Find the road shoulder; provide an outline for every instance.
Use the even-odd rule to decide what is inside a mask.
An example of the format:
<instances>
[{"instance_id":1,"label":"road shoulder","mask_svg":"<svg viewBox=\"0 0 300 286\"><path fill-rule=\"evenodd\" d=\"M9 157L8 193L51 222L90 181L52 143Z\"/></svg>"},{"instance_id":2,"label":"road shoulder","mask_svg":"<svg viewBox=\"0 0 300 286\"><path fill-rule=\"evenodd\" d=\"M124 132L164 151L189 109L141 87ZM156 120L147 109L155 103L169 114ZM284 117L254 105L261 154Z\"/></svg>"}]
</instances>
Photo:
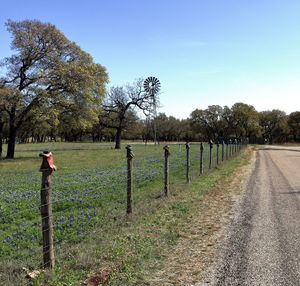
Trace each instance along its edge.
<instances>
[{"instance_id":1,"label":"road shoulder","mask_svg":"<svg viewBox=\"0 0 300 286\"><path fill-rule=\"evenodd\" d=\"M167 286L172 285L189 286L202 285L202 283L209 282L209 276L214 266L221 248L222 243L226 234L226 229L233 217L236 209L243 194L242 190L247 183L255 164L255 157L253 154L253 148L249 148L245 152L246 159L244 163L232 172L230 176L223 178L222 182L218 182L208 193L204 195L197 212L192 215L188 224L185 224L180 233L179 241L165 254L166 258L164 263L159 271L145 273L144 285L156 286L161 285Z\"/></svg>"}]
</instances>

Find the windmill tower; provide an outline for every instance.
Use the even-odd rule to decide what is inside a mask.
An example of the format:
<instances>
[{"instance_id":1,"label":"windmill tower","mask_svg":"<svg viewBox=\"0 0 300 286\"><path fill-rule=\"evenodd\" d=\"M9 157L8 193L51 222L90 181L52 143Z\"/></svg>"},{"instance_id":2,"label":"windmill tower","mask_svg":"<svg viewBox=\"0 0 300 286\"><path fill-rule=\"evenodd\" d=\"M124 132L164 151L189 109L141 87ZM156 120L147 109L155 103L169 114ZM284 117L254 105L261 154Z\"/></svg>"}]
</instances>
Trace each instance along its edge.
<instances>
[{"instance_id":1,"label":"windmill tower","mask_svg":"<svg viewBox=\"0 0 300 286\"><path fill-rule=\"evenodd\" d=\"M152 104L153 108L152 112L153 116L153 121L154 135L154 139L155 145L157 142L157 131L155 119L157 116L157 107L156 94L159 92L160 88L160 82L157 78L153 77L148 77L144 82L144 88L147 93L151 96L152 100Z\"/></svg>"}]
</instances>

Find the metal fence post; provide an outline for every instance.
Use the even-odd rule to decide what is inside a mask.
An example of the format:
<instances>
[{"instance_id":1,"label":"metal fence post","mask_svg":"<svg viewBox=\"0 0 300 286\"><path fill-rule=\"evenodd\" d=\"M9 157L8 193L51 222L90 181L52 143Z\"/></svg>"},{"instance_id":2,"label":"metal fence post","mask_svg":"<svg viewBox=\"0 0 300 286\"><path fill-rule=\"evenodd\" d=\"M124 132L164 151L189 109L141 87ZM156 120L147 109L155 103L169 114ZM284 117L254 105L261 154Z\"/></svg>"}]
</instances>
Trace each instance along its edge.
<instances>
[{"instance_id":1,"label":"metal fence post","mask_svg":"<svg viewBox=\"0 0 300 286\"><path fill-rule=\"evenodd\" d=\"M184 144L186 145L186 183L189 183L190 181L189 171L190 167L190 147L189 143Z\"/></svg>"},{"instance_id":2,"label":"metal fence post","mask_svg":"<svg viewBox=\"0 0 300 286\"><path fill-rule=\"evenodd\" d=\"M169 197L169 155L170 157L169 146L167 145L163 148L164 150L165 163L164 170L165 175L164 178L164 188L166 198L168 195Z\"/></svg>"},{"instance_id":3,"label":"metal fence post","mask_svg":"<svg viewBox=\"0 0 300 286\"><path fill-rule=\"evenodd\" d=\"M126 147L127 151L127 208L126 212L127 214L131 214L132 212L132 201L133 203L132 194L133 181L132 178L132 170L133 160L134 154L133 154L131 145L127 145Z\"/></svg>"},{"instance_id":4,"label":"metal fence post","mask_svg":"<svg viewBox=\"0 0 300 286\"><path fill-rule=\"evenodd\" d=\"M200 144L200 175L203 174L203 153L204 149L202 141Z\"/></svg>"},{"instance_id":5,"label":"metal fence post","mask_svg":"<svg viewBox=\"0 0 300 286\"><path fill-rule=\"evenodd\" d=\"M54 251L53 234L53 225L52 208L52 204L51 181L52 171L57 169L53 163L53 157L52 153L46 150L39 154L43 159L40 169L42 173L41 194L41 209L42 227L43 249L43 264L44 268L53 268L55 265Z\"/></svg>"}]
</instances>

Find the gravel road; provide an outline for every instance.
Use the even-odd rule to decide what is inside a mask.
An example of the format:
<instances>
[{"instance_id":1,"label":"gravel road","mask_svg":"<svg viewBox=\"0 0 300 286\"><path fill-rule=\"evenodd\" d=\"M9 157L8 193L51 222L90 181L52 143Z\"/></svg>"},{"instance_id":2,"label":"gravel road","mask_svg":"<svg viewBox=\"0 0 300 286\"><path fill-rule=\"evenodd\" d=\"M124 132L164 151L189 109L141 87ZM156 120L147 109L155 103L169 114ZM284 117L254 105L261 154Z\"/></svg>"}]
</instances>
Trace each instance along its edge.
<instances>
[{"instance_id":1,"label":"gravel road","mask_svg":"<svg viewBox=\"0 0 300 286\"><path fill-rule=\"evenodd\" d=\"M300 148L294 147L276 147L271 146L255 151L256 158L251 175L245 185L245 189L236 206L234 214L225 232L224 244L220 253L216 264L202 285L268 285L272 286L281 285L300 285Z\"/></svg>"}]
</instances>

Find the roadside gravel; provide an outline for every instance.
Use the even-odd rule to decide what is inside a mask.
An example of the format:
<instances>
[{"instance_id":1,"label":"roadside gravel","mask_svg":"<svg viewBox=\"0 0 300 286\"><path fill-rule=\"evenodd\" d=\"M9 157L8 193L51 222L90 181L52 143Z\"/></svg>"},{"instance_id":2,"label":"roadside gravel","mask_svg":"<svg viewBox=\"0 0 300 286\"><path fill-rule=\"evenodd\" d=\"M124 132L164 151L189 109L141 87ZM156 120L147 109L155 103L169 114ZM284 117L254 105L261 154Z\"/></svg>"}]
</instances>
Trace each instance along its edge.
<instances>
[{"instance_id":1,"label":"roadside gravel","mask_svg":"<svg viewBox=\"0 0 300 286\"><path fill-rule=\"evenodd\" d=\"M193 285L216 285L220 286L239 285L262 285L266 286L287 285L300 285L300 148L285 148L273 146L256 150L256 160L251 174L245 185L244 191L235 207L233 214L228 225L223 232L225 237L224 241L216 262L209 271L205 280Z\"/></svg>"}]
</instances>

